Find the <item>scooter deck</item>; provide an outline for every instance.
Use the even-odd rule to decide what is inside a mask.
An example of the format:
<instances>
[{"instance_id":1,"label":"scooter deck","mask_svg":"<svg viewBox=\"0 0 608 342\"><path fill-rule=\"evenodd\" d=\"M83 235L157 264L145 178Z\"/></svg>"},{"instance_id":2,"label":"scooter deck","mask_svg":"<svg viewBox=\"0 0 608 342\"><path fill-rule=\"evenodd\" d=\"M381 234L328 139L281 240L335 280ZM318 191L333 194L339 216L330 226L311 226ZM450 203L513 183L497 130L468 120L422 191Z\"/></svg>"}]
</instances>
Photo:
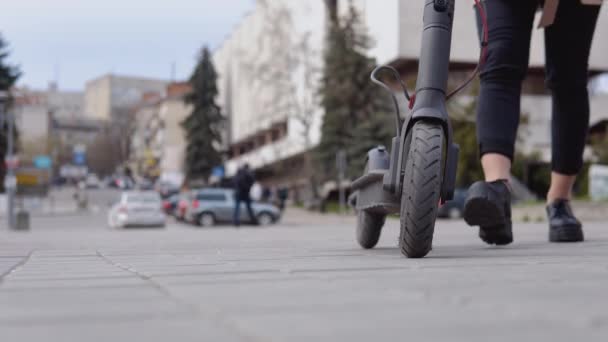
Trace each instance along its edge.
<instances>
[{"instance_id":1,"label":"scooter deck","mask_svg":"<svg viewBox=\"0 0 608 342\"><path fill-rule=\"evenodd\" d=\"M355 208L358 210L362 210L370 212L385 214L398 213L400 210L400 199L392 194L384 190L383 184L383 180L388 171L389 170L372 170L354 181L351 185L351 189L357 191L355 192L356 200Z\"/></svg>"}]
</instances>

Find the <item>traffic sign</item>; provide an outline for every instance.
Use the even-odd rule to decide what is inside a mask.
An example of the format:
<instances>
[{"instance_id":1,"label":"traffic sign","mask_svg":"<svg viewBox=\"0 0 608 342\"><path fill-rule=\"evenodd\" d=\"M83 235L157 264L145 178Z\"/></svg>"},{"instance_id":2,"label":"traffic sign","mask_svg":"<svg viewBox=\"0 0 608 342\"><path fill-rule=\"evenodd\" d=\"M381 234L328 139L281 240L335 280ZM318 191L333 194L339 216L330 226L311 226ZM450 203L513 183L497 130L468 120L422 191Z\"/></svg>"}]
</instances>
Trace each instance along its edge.
<instances>
[{"instance_id":1,"label":"traffic sign","mask_svg":"<svg viewBox=\"0 0 608 342\"><path fill-rule=\"evenodd\" d=\"M82 166L86 164L86 154L83 152L74 152L73 155L73 163L76 165Z\"/></svg>"},{"instance_id":2,"label":"traffic sign","mask_svg":"<svg viewBox=\"0 0 608 342\"><path fill-rule=\"evenodd\" d=\"M33 163L36 168L41 169L50 169L52 165L52 161L50 157L45 155L39 155L41 156L37 156L33 159Z\"/></svg>"},{"instance_id":3,"label":"traffic sign","mask_svg":"<svg viewBox=\"0 0 608 342\"><path fill-rule=\"evenodd\" d=\"M19 164L19 159L17 155L7 155L5 158L5 164L7 168L7 169L11 169L13 170L18 168Z\"/></svg>"}]
</instances>

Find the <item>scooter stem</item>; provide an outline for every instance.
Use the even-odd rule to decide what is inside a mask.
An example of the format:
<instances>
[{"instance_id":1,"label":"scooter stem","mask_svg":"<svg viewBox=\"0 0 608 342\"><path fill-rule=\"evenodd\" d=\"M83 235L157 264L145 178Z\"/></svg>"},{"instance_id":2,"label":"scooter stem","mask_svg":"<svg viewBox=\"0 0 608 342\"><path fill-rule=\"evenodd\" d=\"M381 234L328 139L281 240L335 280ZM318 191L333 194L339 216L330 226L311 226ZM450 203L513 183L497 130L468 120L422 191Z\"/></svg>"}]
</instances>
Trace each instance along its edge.
<instances>
[{"instance_id":1,"label":"scooter stem","mask_svg":"<svg viewBox=\"0 0 608 342\"><path fill-rule=\"evenodd\" d=\"M447 113L445 109L445 99L447 91L447 86L451 45L452 31L455 4L454 0L426 0L424 9L422 42L417 82L416 87L416 101L413 108L414 114L417 109L426 108L433 108L439 111L447 119Z\"/></svg>"}]
</instances>

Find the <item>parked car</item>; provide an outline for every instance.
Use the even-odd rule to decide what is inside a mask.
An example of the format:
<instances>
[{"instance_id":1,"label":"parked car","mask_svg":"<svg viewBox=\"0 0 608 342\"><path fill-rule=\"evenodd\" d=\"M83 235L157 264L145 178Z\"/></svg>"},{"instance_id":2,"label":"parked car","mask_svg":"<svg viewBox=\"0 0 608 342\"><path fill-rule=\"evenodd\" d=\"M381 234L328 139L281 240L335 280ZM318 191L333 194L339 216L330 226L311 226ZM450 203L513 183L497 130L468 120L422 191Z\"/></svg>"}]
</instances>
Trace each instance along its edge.
<instances>
[{"instance_id":1,"label":"parked car","mask_svg":"<svg viewBox=\"0 0 608 342\"><path fill-rule=\"evenodd\" d=\"M175 194L166 198L162 201L162 205L164 210L167 215L171 215L174 216L177 209L178 204L180 200L180 198L179 194Z\"/></svg>"},{"instance_id":2,"label":"parked car","mask_svg":"<svg viewBox=\"0 0 608 342\"><path fill-rule=\"evenodd\" d=\"M138 184L138 189L144 191L149 191L154 190L154 182L150 181L152 180L147 179L143 178L145 179L140 180Z\"/></svg>"},{"instance_id":3,"label":"parked car","mask_svg":"<svg viewBox=\"0 0 608 342\"><path fill-rule=\"evenodd\" d=\"M133 180L128 177L123 176L119 176L114 178L112 187L114 187L123 190L129 190L133 189L135 184L134 184Z\"/></svg>"},{"instance_id":4,"label":"parked car","mask_svg":"<svg viewBox=\"0 0 608 342\"><path fill-rule=\"evenodd\" d=\"M164 226L166 221L166 215L162 210L161 199L158 193L150 191L128 191L122 193L119 201L110 208L108 215L108 225L113 228L122 228L130 226Z\"/></svg>"},{"instance_id":5,"label":"parked car","mask_svg":"<svg viewBox=\"0 0 608 342\"><path fill-rule=\"evenodd\" d=\"M97 175L93 173L91 173L86 176L85 181L86 187L89 189L96 189L100 188L101 184L101 182Z\"/></svg>"},{"instance_id":6,"label":"parked car","mask_svg":"<svg viewBox=\"0 0 608 342\"><path fill-rule=\"evenodd\" d=\"M178 195L178 199L176 207L173 214L176 219L180 221L186 220L186 215L189 207L195 196L195 192L191 191L182 192Z\"/></svg>"},{"instance_id":7,"label":"parked car","mask_svg":"<svg viewBox=\"0 0 608 342\"><path fill-rule=\"evenodd\" d=\"M162 198L165 199L173 195L176 195L180 193L180 190L178 186L170 183L164 182L158 182L155 186L155 187L159 192L160 193Z\"/></svg>"},{"instance_id":8,"label":"parked car","mask_svg":"<svg viewBox=\"0 0 608 342\"><path fill-rule=\"evenodd\" d=\"M446 218L455 219L463 217L464 206L467 194L467 189L463 188L455 189L453 200L447 202L441 207L438 210L437 216L441 218Z\"/></svg>"},{"instance_id":9,"label":"parked car","mask_svg":"<svg viewBox=\"0 0 608 342\"><path fill-rule=\"evenodd\" d=\"M202 226L212 226L218 223L232 222L235 203L234 192L232 189L212 188L199 190L187 211L186 218L189 222L192 222ZM252 202L252 208L257 220L260 225L269 225L277 222L281 216L281 212L276 206L266 203ZM241 222L248 222L250 219L245 206L241 204L240 213Z\"/></svg>"}]
</instances>

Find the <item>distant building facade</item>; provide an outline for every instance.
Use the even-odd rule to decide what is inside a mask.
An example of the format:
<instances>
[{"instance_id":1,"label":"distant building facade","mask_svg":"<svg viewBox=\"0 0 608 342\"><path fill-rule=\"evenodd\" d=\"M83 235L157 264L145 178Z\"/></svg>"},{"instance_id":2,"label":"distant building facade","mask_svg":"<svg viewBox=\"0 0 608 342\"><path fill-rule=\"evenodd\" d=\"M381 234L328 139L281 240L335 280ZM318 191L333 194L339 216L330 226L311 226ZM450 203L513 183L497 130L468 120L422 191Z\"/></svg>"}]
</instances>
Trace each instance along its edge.
<instances>
[{"instance_id":1,"label":"distant building facade","mask_svg":"<svg viewBox=\"0 0 608 342\"><path fill-rule=\"evenodd\" d=\"M31 90L27 88L19 88L15 90L15 103L14 108L17 125L20 135L21 158L27 161L39 155L50 155L52 152L53 139L52 135L53 129L53 122L56 120L78 120L82 118L84 103L84 94L81 92L59 90L56 84L51 83L47 90Z\"/></svg>"},{"instance_id":2,"label":"distant building facade","mask_svg":"<svg viewBox=\"0 0 608 342\"><path fill-rule=\"evenodd\" d=\"M227 127L224 141L227 158L225 165L227 176L233 176L240 165L247 163L255 169L257 178L266 186L287 186L295 190L306 187L307 180L303 170L303 154L319 143L322 112L318 105L317 89L321 74L326 22L325 6L323 1L278 0L274 1L256 1L254 9L236 26L231 34L213 54L214 63L218 73L219 103L227 120Z\"/></svg>"},{"instance_id":3,"label":"distant building facade","mask_svg":"<svg viewBox=\"0 0 608 342\"><path fill-rule=\"evenodd\" d=\"M183 101L183 97L191 91L190 84L183 82L174 82L167 85L163 97L142 99L134 115L136 122L135 128L131 140L131 157L130 164L140 177L156 179L179 186L183 179L183 171L184 153L186 146L184 131L181 124L193 109Z\"/></svg>"},{"instance_id":4,"label":"distant building facade","mask_svg":"<svg viewBox=\"0 0 608 342\"><path fill-rule=\"evenodd\" d=\"M85 89L85 105L84 112L85 116L91 119L110 121L116 115L122 111L134 108L140 101L145 93L157 93L161 94L164 92L168 82L164 80L153 79L137 77L123 76L108 74L87 82Z\"/></svg>"}]
</instances>

